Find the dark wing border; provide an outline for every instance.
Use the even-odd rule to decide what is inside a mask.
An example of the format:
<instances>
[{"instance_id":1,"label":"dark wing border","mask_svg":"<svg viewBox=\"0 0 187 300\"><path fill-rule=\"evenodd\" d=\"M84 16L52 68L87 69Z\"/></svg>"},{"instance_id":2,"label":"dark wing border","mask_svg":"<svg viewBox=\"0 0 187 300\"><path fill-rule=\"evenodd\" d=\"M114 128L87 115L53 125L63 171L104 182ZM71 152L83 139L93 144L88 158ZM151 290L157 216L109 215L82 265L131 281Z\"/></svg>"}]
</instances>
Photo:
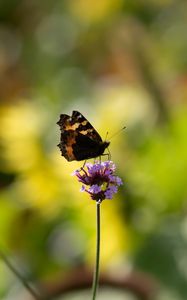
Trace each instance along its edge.
<instances>
[{"instance_id":1,"label":"dark wing border","mask_svg":"<svg viewBox=\"0 0 187 300\"><path fill-rule=\"evenodd\" d=\"M85 135L96 142L101 143L99 142L103 142L101 136L99 134L87 119L78 111L73 111L72 113L72 117L71 117L73 124L77 124L77 126L76 131L83 135Z\"/></svg>"}]
</instances>

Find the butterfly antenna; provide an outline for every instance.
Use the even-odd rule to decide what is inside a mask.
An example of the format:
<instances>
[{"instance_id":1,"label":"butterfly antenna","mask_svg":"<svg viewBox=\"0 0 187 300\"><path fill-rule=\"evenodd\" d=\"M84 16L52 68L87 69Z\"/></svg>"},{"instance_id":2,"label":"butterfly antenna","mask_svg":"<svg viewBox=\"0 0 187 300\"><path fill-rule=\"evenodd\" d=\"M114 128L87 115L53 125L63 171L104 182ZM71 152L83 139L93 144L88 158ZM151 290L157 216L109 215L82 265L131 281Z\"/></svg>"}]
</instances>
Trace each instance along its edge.
<instances>
[{"instance_id":1,"label":"butterfly antenna","mask_svg":"<svg viewBox=\"0 0 187 300\"><path fill-rule=\"evenodd\" d=\"M109 137L109 140L112 140L110 139L117 135L123 130L127 128L126 127L125 125L124 127L117 131Z\"/></svg>"},{"instance_id":2,"label":"butterfly antenna","mask_svg":"<svg viewBox=\"0 0 187 300\"><path fill-rule=\"evenodd\" d=\"M109 133L108 131L106 132L105 141L107 140L107 137Z\"/></svg>"}]
</instances>

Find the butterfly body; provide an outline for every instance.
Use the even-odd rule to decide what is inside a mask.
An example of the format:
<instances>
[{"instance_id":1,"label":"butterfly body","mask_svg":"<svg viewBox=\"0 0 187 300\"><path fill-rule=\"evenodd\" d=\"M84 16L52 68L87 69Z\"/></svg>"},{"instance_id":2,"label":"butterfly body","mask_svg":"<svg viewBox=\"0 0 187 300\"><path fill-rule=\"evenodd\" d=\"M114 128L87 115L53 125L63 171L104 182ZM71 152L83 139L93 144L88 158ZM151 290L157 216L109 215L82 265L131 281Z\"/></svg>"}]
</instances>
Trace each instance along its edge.
<instances>
[{"instance_id":1,"label":"butterfly body","mask_svg":"<svg viewBox=\"0 0 187 300\"><path fill-rule=\"evenodd\" d=\"M69 161L75 160L79 161L97 157L103 155L104 151L108 147L110 143L106 141L102 141L102 140L99 134L89 122L81 113L77 111L73 111L71 116L64 114L60 114L60 120L56 123L60 126L61 134L61 139L58 145L60 149L62 155Z\"/></svg>"}]
</instances>

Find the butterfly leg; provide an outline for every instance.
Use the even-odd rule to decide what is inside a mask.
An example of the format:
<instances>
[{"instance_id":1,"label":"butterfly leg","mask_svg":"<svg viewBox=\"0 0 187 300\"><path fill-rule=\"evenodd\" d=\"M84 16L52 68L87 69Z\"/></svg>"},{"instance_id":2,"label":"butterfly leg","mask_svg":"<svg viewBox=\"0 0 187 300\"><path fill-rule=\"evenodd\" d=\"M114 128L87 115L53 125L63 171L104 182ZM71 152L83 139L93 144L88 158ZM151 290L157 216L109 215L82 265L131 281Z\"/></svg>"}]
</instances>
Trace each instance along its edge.
<instances>
[{"instance_id":1,"label":"butterfly leg","mask_svg":"<svg viewBox=\"0 0 187 300\"><path fill-rule=\"evenodd\" d=\"M108 160L111 160L111 154L109 148L107 148L108 154Z\"/></svg>"},{"instance_id":2,"label":"butterfly leg","mask_svg":"<svg viewBox=\"0 0 187 300\"><path fill-rule=\"evenodd\" d=\"M103 154L102 156L107 156L107 157L110 162L111 158L111 154L108 148L107 147L108 153Z\"/></svg>"},{"instance_id":3,"label":"butterfly leg","mask_svg":"<svg viewBox=\"0 0 187 300\"><path fill-rule=\"evenodd\" d=\"M84 168L87 160L85 160L82 166L77 170L78 172L83 171L84 171Z\"/></svg>"},{"instance_id":4,"label":"butterfly leg","mask_svg":"<svg viewBox=\"0 0 187 300\"><path fill-rule=\"evenodd\" d=\"M80 167L80 172L82 169L83 171L86 164L86 161L88 160L85 160L81 168Z\"/></svg>"},{"instance_id":5,"label":"butterfly leg","mask_svg":"<svg viewBox=\"0 0 187 300\"><path fill-rule=\"evenodd\" d=\"M104 154L101 155L103 156L107 156L107 160L110 160L110 154L108 153Z\"/></svg>"},{"instance_id":6,"label":"butterfly leg","mask_svg":"<svg viewBox=\"0 0 187 300\"><path fill-rule=\"evenodd\" d=\"M99 157L96 157L93 161L94 164L101 163L101 156L97 156Z\"/></svg>"}]
</instances>

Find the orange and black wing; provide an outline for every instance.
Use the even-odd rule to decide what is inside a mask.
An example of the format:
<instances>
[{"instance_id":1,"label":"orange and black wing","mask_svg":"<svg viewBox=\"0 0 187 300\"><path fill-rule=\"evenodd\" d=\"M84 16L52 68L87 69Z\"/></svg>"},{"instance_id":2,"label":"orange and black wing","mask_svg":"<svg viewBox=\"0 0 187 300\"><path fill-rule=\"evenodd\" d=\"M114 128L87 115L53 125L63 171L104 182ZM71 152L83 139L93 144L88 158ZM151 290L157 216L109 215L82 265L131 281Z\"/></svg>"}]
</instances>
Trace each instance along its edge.
<instances>
[{"instance_id":1,"label":"orange and black wing","mask_svg":"<svg viewBox=\"0 0 187 300\"><path fill-rule=\"evenodd\" d=\"M84 160L89 158L93 158L103 154L104 150L108 145L110 143L103 142L99 134L89 122L81 113L77 111L73 111L72 116L64 114L60 114L60 120L56 123L60 126L61 134L61 139L59 145L58 145L61 151L62 156L64 156L68 161L77 160Z\"/></svg>"}]
</instances>

